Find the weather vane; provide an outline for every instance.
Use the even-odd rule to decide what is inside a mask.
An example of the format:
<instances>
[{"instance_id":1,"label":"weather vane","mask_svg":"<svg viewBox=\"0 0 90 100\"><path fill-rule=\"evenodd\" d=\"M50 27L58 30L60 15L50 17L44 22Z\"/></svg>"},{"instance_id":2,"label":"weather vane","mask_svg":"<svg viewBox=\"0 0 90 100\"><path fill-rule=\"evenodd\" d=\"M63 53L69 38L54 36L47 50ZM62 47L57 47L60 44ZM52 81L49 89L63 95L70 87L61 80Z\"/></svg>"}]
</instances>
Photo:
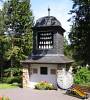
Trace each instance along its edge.
<instances>
[{"instance_id":1,"label":"weather vane","mask_svg":"<svg viewBox=\"0 0 90 100\"><path fill-rule=\"evenodd\" d=\"M50 10L51 10L48 6L48 16L50 16Z\"/></svg>"}]
</instances>

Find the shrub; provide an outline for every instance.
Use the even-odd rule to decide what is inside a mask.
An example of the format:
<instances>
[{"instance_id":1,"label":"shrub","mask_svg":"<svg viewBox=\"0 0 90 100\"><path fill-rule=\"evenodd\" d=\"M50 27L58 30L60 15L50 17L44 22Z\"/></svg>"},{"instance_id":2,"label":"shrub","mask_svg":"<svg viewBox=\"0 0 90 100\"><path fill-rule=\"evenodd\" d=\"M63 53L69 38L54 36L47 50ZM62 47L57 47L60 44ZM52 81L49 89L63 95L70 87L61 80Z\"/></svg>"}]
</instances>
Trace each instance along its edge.
<instances>
[{"instance_id":1,"label":"shrub","mask_svg":"<svg viewBox=\"0 0 90 100\"><path fill-rule=\"evenodd\" d=\"M53 90L54 88L54 87L51 83L45 82L40 82L35 85L35 89L44 90Z\"/></svg>"},{"instance_id":2,"label":"shrub","mask_svg":"<svg viewBox=\"0 0 90 100\"><path fill-rule=\"evenodd\" d=\"M4 77L3 79L3 83L10 83L8 84L17 83L21 83L22 80L21 77L18 76L14 77L16 76L12 77Z\"/></svg>"},{"instance_id":3,"label":"shrub","mask_svg":"<svg viewBox=\"0 0 90 100\"><path fill-rule=\"evenodd\" d=\"M83 67L82 68L78 70L74 77L74 82L77 84L84 84L90 82L90 70L86 69L88 68Z\"/></svg>"}]
</instances>

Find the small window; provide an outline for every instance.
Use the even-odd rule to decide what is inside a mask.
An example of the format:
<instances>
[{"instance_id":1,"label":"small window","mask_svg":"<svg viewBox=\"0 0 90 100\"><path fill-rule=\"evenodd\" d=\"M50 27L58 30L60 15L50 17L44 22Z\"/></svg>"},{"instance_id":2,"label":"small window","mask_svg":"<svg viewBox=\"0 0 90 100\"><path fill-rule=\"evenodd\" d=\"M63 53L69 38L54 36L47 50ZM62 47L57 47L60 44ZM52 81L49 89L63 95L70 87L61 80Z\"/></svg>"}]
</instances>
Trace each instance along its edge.
<instances>
[{"instance_id":1,"label":"small window","mask_svg":"<svg viewBox=\"0 0 90 100\"><path fill-rule=\"evenodd\" d=\"M50 73L52 74L56 74L56 69L51 69Z\"/></svg>"},{"instance_id":2,"label":"small window","mask_svg":"<svg viewBox=\"0 0 90 100\"><path fill-rule=\"evenodd\" d=\"M33 68L33 74L37 74L38 72L37 68Z\"/></svg>"},{"instance_id":3,"label":"small window","mask_svg":"<svg viewBox=\"0 0 90 100\"><path fill-rule=\"evenodd\" d=\"M48 73L48 68L46 67L40 67L40 74L47 75Z\"/></svg>"}]
</instances>

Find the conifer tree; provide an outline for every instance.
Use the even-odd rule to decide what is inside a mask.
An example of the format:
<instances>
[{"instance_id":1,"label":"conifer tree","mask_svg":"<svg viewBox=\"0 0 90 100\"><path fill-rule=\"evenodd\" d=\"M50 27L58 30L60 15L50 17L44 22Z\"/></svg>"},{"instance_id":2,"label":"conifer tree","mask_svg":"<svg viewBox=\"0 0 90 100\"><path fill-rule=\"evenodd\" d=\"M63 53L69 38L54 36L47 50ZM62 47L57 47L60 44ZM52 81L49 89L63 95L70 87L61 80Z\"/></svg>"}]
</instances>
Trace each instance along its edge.
<instances>
[{"instance_id":1,"label":"conifer tree","mask_svg":"<svg viewBox=\"0 0 90 100\"><path fill-rule=\"evenodd\" d=\"M1 40L5 40L5 42L1 44L5 45L3 46L4 50L2 50L3 57L6 61L10 62L10 66L9 67L11 66L11 68L20 67L20 60L24 59L31 53L32 49L32 29L31 29L33 25L33 17L31 9L30 0L10 0L7 2L5 2L2 10L3 15L3 27L1 24L0 28L1 28L1 25L2 27L2 29L0 31L0 36L2 33L4 37L5 38ZM2 15L1 17L0 15L0 24L1 22L2 24L2 18L1 20Z\"/></svg>"},{"instance_id":2,"label":"conifer tree","mask_svg":"<svg viewBox=\"0 0 90 100\"><path fill-rule=\"evenodd\" d=\"M72 26L71 31L69 35L70 40L71 44L71 47L73 51L73 57L79 64L84 65L89 64L90 66L90 44L89 46L90 40L90 0L72 0L73 2L73 6L71 11L69 12L73 15L72 18L69 20L72 21L73 25Z\"/></svg>"}]
</instances>

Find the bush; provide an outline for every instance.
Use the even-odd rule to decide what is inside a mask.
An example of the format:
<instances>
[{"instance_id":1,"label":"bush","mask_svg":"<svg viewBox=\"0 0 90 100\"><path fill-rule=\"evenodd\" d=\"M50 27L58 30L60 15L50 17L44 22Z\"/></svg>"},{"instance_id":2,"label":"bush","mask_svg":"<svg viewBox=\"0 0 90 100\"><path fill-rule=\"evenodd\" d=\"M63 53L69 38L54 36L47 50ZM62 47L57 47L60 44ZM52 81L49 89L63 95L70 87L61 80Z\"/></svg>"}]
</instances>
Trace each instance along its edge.
<instances>
[{"instance_id":1,"label":"bush","mask_svg":"<svg viewBox=\"0 0 90 100\"><path fill-rule=\"evenodd\" d=\"M44 90L53 90L54 88L54 87L51 83L45 82L40 82L35 85L35 89Z\"/></svg>"},{"instance_id":2,"label":"bush","mask_svg":"<svg viewBox=\"0 0 90 100\"><path fill-rule=\"evenodd\" d=\"M85 84L90 82L90 70L89 70L85 67L83 67L77 71L74 77L74 82L77 84Z\"/></svg>"},{"instance_id":3,"label":"bush","mask_svg":"<svg viewBox=\"0 0 90 100\"><path fill-rule=\"evenodd\" d=\"M10 83L8 84L17 83L21 83L22 80L21 77L17 76L15 77L4 77L3 79L3 83Z\"/></svg>"}]
</instances>

